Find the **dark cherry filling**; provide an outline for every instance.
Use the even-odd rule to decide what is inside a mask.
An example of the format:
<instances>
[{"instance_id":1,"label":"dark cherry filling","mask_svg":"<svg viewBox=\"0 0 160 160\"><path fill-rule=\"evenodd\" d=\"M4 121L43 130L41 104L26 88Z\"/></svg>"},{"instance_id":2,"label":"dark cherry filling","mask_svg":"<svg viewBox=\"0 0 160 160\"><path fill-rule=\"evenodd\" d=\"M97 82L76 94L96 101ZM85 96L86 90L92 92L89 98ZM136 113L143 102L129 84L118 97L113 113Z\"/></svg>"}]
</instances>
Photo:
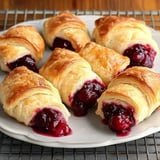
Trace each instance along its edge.
<instances>
[{"instance_id":1,"label":"dark cherry filling","mask_svg":"<svg viewBox=\"0 0 160 160\"><path fill-rule=\"evenodd\" d=\"M133 116L133 109L132 111L131 107L127 107L127 109L123 107L123 106L119 104L109 103L105 103L103 106L102 110L104 114L105 120L104 118L104 123L108 125L110 129L116 132L117 134L124 135L128 134L131 128L131 127L135 125L135 120Z\"/></svg>"},{"instance_id":2,"label":"dark cherry filling","mask_svg":"<svg viewBox=\"0 0 160 160\"><path fill-rule=\"evenodd\" d=\"M63 48L68 49L72 51L76 51L75 50L72 45L69 41L62 38L56 37L53 42L52 48L50 49L54 50L56 48Z\"/></svg>"},{"instance_id":3,"label":"dark cherry filling","mask_svg":"<svg viewBox=\"0 0 160 160\"><path fill-rule=\"evenodd\" d=\"M8 63L7 64L8 67L12 70L17 67L20 66L25 66L29 69L33 71L38 73L39 72L34 59L30 56L32 55L26 55L12 62Z\"/></svg>"},{"instance_id":4,"label":"dark cherry filling","mask_svg":"<svg viewBox=\"0 0 160 160\"><path fill-rule=\"evenodd\" d=\"M57 137L66 136L70 134L71 134L72 130L71 129L67 124L64 118L63 117L62 113L56 110L47 108L43 108L45 109L38 111L36 115L34 117L31 122L31 125L34 131L41 134L51 136Z\"/></svg>"},{"instance_id":5,"label":"dark cherry filling","mask_svg":"<svg viewBox=\"0 0 160 160\"><path fill-rule=\"evenodd\" d=\"M91 81L87 81L80 90L78 90L74 96L73 101L71 105L71 107L75 116L85 116L88 112L89 108L93 107L96 103L97 99L102 93L104 91L105 87L103 84L101 84L95 80Z\"/></svg>"},{"instance_id":6,"label":"dark cherry filling","mask_svg":"<svg viewBox=\"0 0 160 160\"><path fill-rule=\"evenodd\" d=\"M147 44L147 45L138 44L134 44L134 45L125 50L123 54L124 55L129 57L131 62L130 61L130 66L143 66L151 68L153 67L153 63L156 55L156 51L153 50L151 46Z\"/></svg>"}]
</instances>

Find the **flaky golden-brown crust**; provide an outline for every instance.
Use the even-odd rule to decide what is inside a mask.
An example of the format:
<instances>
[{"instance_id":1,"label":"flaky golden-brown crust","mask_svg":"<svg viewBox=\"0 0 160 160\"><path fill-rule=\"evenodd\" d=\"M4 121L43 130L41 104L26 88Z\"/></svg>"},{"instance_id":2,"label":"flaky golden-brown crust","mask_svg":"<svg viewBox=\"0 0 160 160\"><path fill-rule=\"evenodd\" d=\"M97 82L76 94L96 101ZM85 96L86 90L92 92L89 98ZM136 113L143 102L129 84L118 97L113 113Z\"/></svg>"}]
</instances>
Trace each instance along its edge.
<instances>
[{"instance_id":1,"label":"flaky golden-brown crust","mask_svg":"<svg viewBox=\"0 0 160 160\"><path fill-rule=\"evenodd\" d=\"M145 22L140 20L136 20L135 18L130 17L126 17L122 16L124 17L112 16L105 16L101 18L100 18L95 21L95 24L99 33L99 36L103 37L107 36L105 35L108 34L109 31L117 25L121 23L128 23L128 27L129 25L129 24L133 22L133 23L137 22L135 23L145 24Z\"/></svg>"},{"instance_id":2,"label":"flaky golden-brown crust","mask_svg":"<svg viewBox=\"0 0 160 160\"><path fill-rule=\"evenodd\" d=\"M144 21L138 20L134 18L130 17L116 16L103 16L105 17L101 17L95 21L95 27L92 35L94 40L98 43L107 47L111 48L120 53L123 54L124 50L136 43L145 44L143 45L149 44L152 46L155 51L159 53L159 50L157 45L155 41L153 40L151 32L147 26Z\"/></svg>"},{"instance_id":3,"label":"flaky golden-brown crust","mask_svg":"<svg viewBox=\"0 0 160 160\"><path fill-rule=\"evenodd\" d=\"M38 31L34 26L24 26L23 25L19 26L13 27L9 29L0 36L0 65L2 70L6 71L10 71L10 70L6 64L10 62L12 62L23 56L28 54L31 55L34 60L35 60L37 64L43 57L45 46L44 41L42 37Z\"/></svg>"},{"instance_id":4,"label":"flaky golden-brown crust","mask_svg":"<svg viewBox=\"0 0 160 160\"><path fill-rule=\"evenodd\" d=\"M97 44L93 42L90 42L85 45L85 46L79 53L81 56L89 62L94 72L96 72L101 78L106 85L118 74L126 68L130 63L130 62L129 58L120 54L113 50Z\"/></svg>"},{"instance_id":5,"label":"flaky golden-brown crust","mask_svg":"<svg viewBox=\"0 0 160 160\"><path fill-rule=\"evenodd\" d=\"M40 75L31 71L25 67L23 65L22 67L18 67L11 71L4 79L1 83L0 86L0 98L2 105L3 103L3 108L6 113L12 117L14 117L18 121L23 123L26 125L30 125L30 123L33 117L36 113L38 109L41 109L46 107L49 108L54 108L60 111L64 116L67 121L69 116L70 115L68 111L62 103L58 90L49 82Z\"/></svg>"},{"instance_id":6,"label":"flaky golden-brown crust","mask_svg":"<svg viewBox=\"0 0 160 160\"><path fill-rule=\"evenodd\" d=\"M108 86L108 88L101 96L98 100L98 107L96 113L102 117L103 119L104 117L102 110L102 107L104 103L112 103L123 104L124 107L128 106L133 108L134 112L134 117L136 121L136 123L138 123L142 121L148 117L159 107L160 103L160 74L155 72L155 71L146 67L131 67L126 70L118 75L116 78L114 78Z\"/></svg>"},{"instance_id":7,"label":"flaky golden-brown crust","mask_svg":"<svg viewBox=\"0 0 160 160\"><path fill-rule=\"evenodd\" d=\"M44 23L43 28L43 34L46 41L49 46L52 47L54 39L57 37L62 38L69 41L72 45L75 50L75 51L79 51L86 43L90 41L89 31L88 30L84 22L77 16L68 11L63 11L57 14L52 17L48 18Z\"/></svg>"},{"instance_id":8,"label":"flaky golden-brown crust","mask_svg":"<svg viewBox=\"0 0 160 160\"><path fill-rule=\"evenodd\" d=\"M73 96L83 85L86 81L92 80L96 80L103 84L102 80L101 80L97 74L93 72L89 63L78 54L69 50L66 49L56 48L52 53L48 60L46 62L39 71L41 75L42 75L52 83L59 91L62 97L63 102L69 106L71 106Z\"/></svg>"}]
</instances>

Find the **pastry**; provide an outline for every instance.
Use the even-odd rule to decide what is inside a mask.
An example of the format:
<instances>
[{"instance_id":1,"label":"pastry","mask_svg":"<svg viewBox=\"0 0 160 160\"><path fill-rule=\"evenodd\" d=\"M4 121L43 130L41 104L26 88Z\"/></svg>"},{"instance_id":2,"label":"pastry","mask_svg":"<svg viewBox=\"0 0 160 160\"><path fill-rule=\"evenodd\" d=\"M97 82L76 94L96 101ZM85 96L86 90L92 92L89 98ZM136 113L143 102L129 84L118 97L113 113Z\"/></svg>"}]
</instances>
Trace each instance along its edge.
<instances>
[{"instance_id":1,"label":"pastry","mask_svg":"<svg viewBox=\"0 0 160 160\"><path fill-rule=\"evenodd\" d=\"M90 37L89 32L84 22L77 16L68 11L63 11L57 14L52 17L48 18L44 23L43 28L43 32L44 38L46 41L46 42L51 49L55 49L56 47L60 48L64 48L69 49L73 51L79 51L86 43L90 41Z\"/></svg>"},{"instance_id":2,"label":"pastry","mask_svg":"<svg viewBox=\"0 0 160 160\"><path fill-rule=\"evenodd\" d=\"M154 63L155 56L159 53L159 49L157 44L155 40L153 39L152 34L150 30L147 26L144 21L136 20L137 19L131 17L113 16L105 16L100 18L95 21L95 27L93 33L93 37L94 41L102 45L110 48L124 55L129 57L131 61L130 62L130 66L143 66L151 68L153 67Z\"/></svg>"},{"instance_id":3,"label":"pastry","mask_svg":"<svg viewBox=\"0 0 160 160\"><path fill-rule=\"evenodd\" d=\"M75 52L68 50L69 49L56 48L52 53L49 58L44 65L40 68L40 72L38 72L42 75L54 85L59 91L62 98L62 100L73 112L75 116L82 116L86 115L89 109L90 108L95 105L97 99L105 89L105 85L97 74L93 72L89 63L78 54Z\"/></svg>"},{"instance_id":4,"label":"pastry","mask_svg":"<svg viewBox=\"0 0 160 160\"><path fill-rule=\"evenodd\" d=\"M126 56L124 56L111 49L108 48L100 45L93 42L90 42L85 45L85 46L79 53L81 56L89 62L94 72L96 72L101 78L106 85L118 74L122 71L127 68L127 67L130 63L130 59Z\"/></svg>"},{"instance_id":5,"label":"pastry","mask_svg":"<svg viewBox=\"0 0 160 160\"><path fill-rule=\"evenodd\" d=\"M23 123L27 126L31 126L34 130L40 133L48 135L57 136L55 137L68 135L72 132L67 123L70 114L62 102L58 91L52 84L45 79L40 75L30 70L24 66L20 66L12 70L3 80L0 85L0 99L2 103L4 111L10 116L14 118L19 122Z\"/></svg>"},{"instance_id":6,"label":"pastry","mask_svg":"<svg viewBox=\"0 0 160 160\"><path fill-rule=\"evenodd\" d=\"M39 62L43 57L43 55L45 47L44 41L42 37L38 31L34 26L17 26L9 29L0 36L0 64L1 70L9 72L10 71L16 67L18 66L22 66L22 65L26 66L30 69L36 72L38 72L38 68L37 65Z\"/></svg>"},{"instance_id":7,"label":"pastry","mask_svg":"<svg viewBox=\"0 0 160 160\"><path fill-rule=\"evenodd\" d=\"M112 80L108 86L107 90L103 92L103 93L98 100L98 107L96 111L96 114L100 116L104 121L111 129L119 134L120 133L129 133L129 131L133 126L138 124L151 115L160 105L160 74L155 72L151 69L147 67L139 66L134 66L122 72L116 77Z\"/></svg>"}]
</instances>

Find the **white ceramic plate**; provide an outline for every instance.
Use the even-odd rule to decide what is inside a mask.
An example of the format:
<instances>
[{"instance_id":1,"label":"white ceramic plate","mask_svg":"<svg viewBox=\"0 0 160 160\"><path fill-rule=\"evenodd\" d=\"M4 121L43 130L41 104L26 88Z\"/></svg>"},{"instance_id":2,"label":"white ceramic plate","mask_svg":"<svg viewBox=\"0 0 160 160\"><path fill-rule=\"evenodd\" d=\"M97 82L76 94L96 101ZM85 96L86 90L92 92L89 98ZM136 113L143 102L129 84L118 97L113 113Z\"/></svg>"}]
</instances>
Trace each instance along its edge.
<instances>
[{"instance_id":1,"label":"white ceramic plate","mask_svg":"<svg viewBox=\"0 0 160 160\"><path fill-rule=\"evenodd\" d=\"M0 108L0 131L11 137L24 141L35 144L51 147L74 148L82 148L97 147L110 145L132 141L157 132L160 131L160 111L153 113L152 116L133 128L128 136L120 137L116 136L116 134L111 131L104 125L102 123L99 117L94 114L94 109L85 117L80 118L73 116L69 119L69 124L73 131L73 134L65 137L50 137L44 136L37 134L29 127L24 126L8 116L4 113L2 108ZM100 17L98 16L79 16L88 26L88 27L92 33L94 26L94 20ZM38 28L41 33L42 28L43 20L37 20L35 21L30 21L19 24L20 25L32 25ZM159 64L160 60L160 56L157 56L154 67L155 71L160 72L160 68ZM160 42L160 32L151 29L155 40ZM46 48L45 56L41 64L46 60L51 51ZM0 82L5 75L4 72L0 72Z\"/></svg>"}]
</instances>

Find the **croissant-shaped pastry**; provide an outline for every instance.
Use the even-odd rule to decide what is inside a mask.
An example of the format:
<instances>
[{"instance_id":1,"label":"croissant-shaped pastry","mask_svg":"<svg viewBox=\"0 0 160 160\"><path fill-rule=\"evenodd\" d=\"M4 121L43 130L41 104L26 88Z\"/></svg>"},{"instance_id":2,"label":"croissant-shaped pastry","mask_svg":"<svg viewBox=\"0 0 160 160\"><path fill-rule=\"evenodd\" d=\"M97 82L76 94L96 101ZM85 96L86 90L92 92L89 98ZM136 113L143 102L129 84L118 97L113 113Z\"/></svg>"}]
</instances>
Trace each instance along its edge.
<instances>
[{"instance_id":1,"label":"croissant-shaped pastry","mask_svg":"<svg viewBox=\"0 0 160 160\"><path fill-rule=\"evenodd\" d=\"M0 99L3 105L4 111L10 116L14 118L18 121L24 123L25 125L33 127L34 130L47 135L57 136L63 136L68 135L72 132L68 124L67 124L70 114L62 102L58 91L50 82L45 79L40 75L28 69L24 66L20 66L22 67L17 67L10 72L0 84Z\"/></svg>"},{"instance_id":2,"label":"croissant-shaped pastry","mask_svg":"<svg viewBox=\"0 0 160 160\"><path fill-rule=\"evenodd\" d=\"M79 51L86 43L90 41L90 37L88 29L83 21L77 16L68 11L63 11L57 14L52 17L48 18L44 23L43 28L43 32L44 38L51 49L60 48L64 48L69 49L73 51Z\"/></svg>"},{"instance_id":3,"label":"croissant-shaped pastry","mask_svg":"<svg viewBox=\"0 0 160 160\"><path fill-rule=\"evenodd\" d=\"M37 29L33 26L17 26L11 28L5 32L0 36L0 64L1 70L6 71L10 71L16 67L18 66L22 66L23 65L36 72L38 72L37 63L42 59L45 47L44 41Z\"/></svg>"},{"instance_id":4,"label":"croissant-shaped pastry","mask_svg":"<svg viewBox=\"0 0 160 160\"><path fill-rule=\"evenodd\" d=\"M107 90L103 92L103 93L98 100L98 107L96 111L96 114L100 116L109 127L110 128L114 131L118 133L128 133L132 126L136 125L141 122L148 117L159 107L160 103L160 74L155 72L147 67L138 66L134 66L122 72L115 78L114 78L108 86Z\"/></svg>"},{"instance_id":5,"label":"croissant-shaped pastry","mask_svg":"<svg viewBox=\"0 0 160 160\"><path fill-rule=\"evenodd\" d=\"M147 26L144 21L136 20L137 19L131 17L111 16L105 16L100 18L95 21L95 27L93 33L93 39L98 43L105 46L115 50L116 51L124 55L129 57L131 61L130 62L130 66L143 66L151 68L153 67L154 63L155 56L159 53L159 49L157 44L155 40L153 38L150 30Z\"/></svg>"},{"instance_id":6,"label":"croissant-shaped pastry","mask_svg":"<svg viewBox=\"0 0 160 160\"><path fill-rule=\"evenodd\" d=\"M97 99L105 89L105 85L102 81L97 74L92 71L91 67L87 61L83 59L80 55L75 52L68 50L69 49L56 48L52 53L51 55L44 65L40 69L40 74L42 75L52 83L59 91L62 98L62 100L73 112L75 116L82 116L86 115L89 109L90 108L94 105L95 105Z\"/></svg>"},{"instance_id":7,"label":"croissant-shaped pastry","mask_svg":"<svg viewBox=\"0 0 160 160\"><path fill-rule=\"evenodd\" d=\"M102 80L106 85L118 74L125 69L129 65L130 61L130 59L126 56L124 56L111 49L105 47L100 45L93 42L90 42L85 45L85 46L79 53L81 56L89 62L94 72L95 72L100 76Z\"/></svg>"}]
</instances>

